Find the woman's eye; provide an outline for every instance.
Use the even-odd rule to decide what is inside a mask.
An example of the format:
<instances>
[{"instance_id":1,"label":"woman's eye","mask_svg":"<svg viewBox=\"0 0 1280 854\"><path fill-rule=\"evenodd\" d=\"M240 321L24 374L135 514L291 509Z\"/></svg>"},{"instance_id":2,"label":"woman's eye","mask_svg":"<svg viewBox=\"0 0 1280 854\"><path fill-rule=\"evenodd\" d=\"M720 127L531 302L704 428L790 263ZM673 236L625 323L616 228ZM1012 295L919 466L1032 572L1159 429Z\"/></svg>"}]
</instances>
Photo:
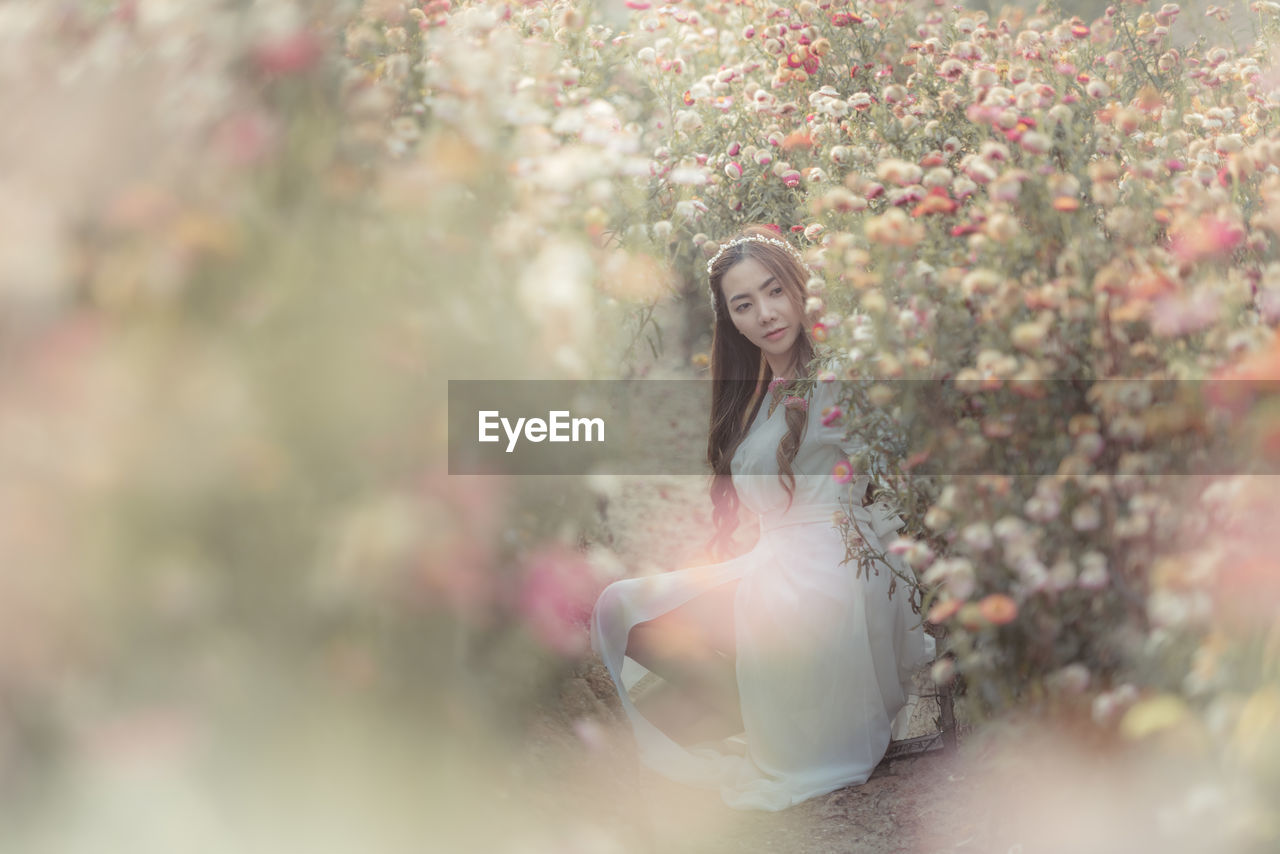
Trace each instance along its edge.
<instances>
[{"instance_id":1,"label":"woman's eye","mask_svg":"<svg viewBox=\"0 0 1280 854\"><path fill-rule=\"evenodd\" d=\"M739 303L734 310L739 313L741 313L743 309L749 306L749 303Z\"/></svg>"},{"instance_id":2,"label":"woman's eye","mask_svg":"<svg viewBox=\"0 0 1280 854\"><path fill-rule=\"evenodd\" d=\"M772 295L778 295L782 293L783 289L779 286L772 291Z\"/></svg>"}]
</instances>

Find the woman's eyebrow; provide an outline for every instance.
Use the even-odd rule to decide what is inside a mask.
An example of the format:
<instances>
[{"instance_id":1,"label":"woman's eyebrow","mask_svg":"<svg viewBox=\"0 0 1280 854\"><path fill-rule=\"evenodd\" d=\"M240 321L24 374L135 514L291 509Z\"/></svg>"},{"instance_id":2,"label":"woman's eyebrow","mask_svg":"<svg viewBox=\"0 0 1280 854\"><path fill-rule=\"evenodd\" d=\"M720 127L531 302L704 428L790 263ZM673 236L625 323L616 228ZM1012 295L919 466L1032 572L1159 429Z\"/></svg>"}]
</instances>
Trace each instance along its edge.
<instances>
[{"instance_id":1,"label":"woman's eyebrow","mask_svg":"<svg viewBox=\"0 0 1280 854\"><path fill-rule=\"evenodd\" d=\"M769 285L775 281L775 276L769 276L758 288L758 290L765 290ZM730 298L729 301L731 303L737 300L745 298L749 298L749 294L745 293L739 293Z\"/></svg>"}]
</instances>

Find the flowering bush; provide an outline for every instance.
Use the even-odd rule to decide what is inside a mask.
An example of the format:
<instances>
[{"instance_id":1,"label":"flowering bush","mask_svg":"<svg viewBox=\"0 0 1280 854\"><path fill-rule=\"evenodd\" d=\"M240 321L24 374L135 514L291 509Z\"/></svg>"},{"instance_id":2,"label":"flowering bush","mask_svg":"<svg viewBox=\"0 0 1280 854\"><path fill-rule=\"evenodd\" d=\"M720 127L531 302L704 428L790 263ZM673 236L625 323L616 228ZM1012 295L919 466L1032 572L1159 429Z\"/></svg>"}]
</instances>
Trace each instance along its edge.
<instances>
[{"instance_id":1,"label":"flowering bush","mask_svg":"<svg viewBox=\"0 0 1280 854\"><path fill-rule=\"evenodd\" d=\"M1188 663L1216 637L1215 570L1187 566L1186 550L1220 539L1195 498L1221 489L1210 476L1186 482L1166 475L1271 469L1276 460L1274 399L1263 394L1235 404L1221 400L1230 379L1236 362L1273 346L1280 315L1280 140L1273 58L1277 21L1275 4L1254 4L1263 37L1248 51L1171 42L1180 7L1131 2L1108 7L1094 20L1060 20L1045 11L993 20L985 12L890 1L641 7L627 43L661 109L643 133L652 159L645 237L665 245L687 281L698 281L700 260L718 250L717 239L747 222L773 221L801 244L813 273L807 310L815 337L843 352L850 386L841 407L853 433L879 430L869 412L892 408L911 443L896 460L877 442L852 466L874 472L909 520L906 536L893 545L923 577L926 615L946 630L955 661L938 668L940 678L964 673L986 709L1028 704L1067 710L1096 705L1098 722L1113 727L1146 691L1184 692ZM946 416L925 436L897 393L908 380L932 381ZM1231 636L1236 654L1258 654L1257 637ZM960 462L978 478L927 477ZM1277 377L1271 362L1253 377Z\"/></svg>"},{"instance_id":2,"label":"flowering bush","mask_svg":"<svg viewBox=\"0 0 1280 854\"><path fill-rule=\"evenodd\" d=\"M352 804L377 815L430 774L485 767L499 777L524 724L586 643L585 613L604 579L575 549L593 518L595 495L575 478L449 478L445 460L447 379L591 377L612 355L608 313L663 286L658 266L600 240L600 213L566 214L569 200L606 200L613 187L598 180L635 170L634 142L603 99L557 110L555 131L542 127L571 73L565 49L550 39L527 38L488 9L460 10L442 35L450 4L366 3L354 17L344 4L139 2L9 3L0 14L0 94L22 120L0 132L5 164L0 197L0 310L4 355L0 363L0 783L8 848L93 848L105 827L145 827L157 851L199 834L211 849L298 844L306 826L333 842L351 831ZM203 826L198 808L263 784L300 796L267 819ZM469 811L444 816L417 803L393 819L427 847L475 818ZM357 751L373 785L345 790L352 759L339 732L370 734ZM316 764L337 770L324 792L308 790ZM394 771L412 755L416 783ZM49 791L49 811L27 808Z\"/></svg>"},{"instance_id":3,"label":"flowering bush","mask_svg":"<svg viewBox=\"0 0 1280 854\"><path fill-rule=\"evenodd\" d=\"M1257 538L1222 521L1227 503L1242 513L1251 480L1164 477L1243 464L1223 451L1244 448L1264 466L1275 463L1275 408L1265 393L1233 394L1226 380L1275 377L1268 353L1280 315L1280 150L1274 57L1277 6L1254 4L1262 38L1249 50L1173 42L1183 8L1127 1L1086 18L1011 11L999 19L955 6L884 2L605 4L603 21L572 3L460 4L448 21L471 40L444 39L422 20L412 49L394 38L366 55L384 83L390 67L422 69L423 79L399 77L399 101L425 130L449 126L482 141L497 123L530 156L515 160L510 215L495 231L497 251L535 258L552 235L572 243L585 231L592 241L578 256L603 270L607 258L638 272L594 309L633 305L636 331L654 318L646 253L666 257L701 313L702 266L724 236L746 222L773 222L803 248L813 274L806 308L814 337L842 354L846 398L821 417L863 437L869 452L831 472L840 483L868 470L908 520L905 536L891 545L923 577L923 612L946 632L951 655L934 668L940 682L964 674L981 706L993 710L1014 705L1088 715L1101 727L1137 740L1195 719L1225 744L1276 747L1264 730L1278 675L1265 642L1233 616L1247 599L1215 587L1222 576L1260 592L1270 589L1258 558ZM479 44L513 46L504 32L521 33L525 76L502 79L476 57ZM900 392L912 379L930 383L930 420ZM1277 765L1261 760L1246 769L1265 785ZM983 476L948 479L957 466ZM1273 616L1270 595L1252 601ZM479 80L499 81L478 97Z\"/></svg>"}]
</instances>

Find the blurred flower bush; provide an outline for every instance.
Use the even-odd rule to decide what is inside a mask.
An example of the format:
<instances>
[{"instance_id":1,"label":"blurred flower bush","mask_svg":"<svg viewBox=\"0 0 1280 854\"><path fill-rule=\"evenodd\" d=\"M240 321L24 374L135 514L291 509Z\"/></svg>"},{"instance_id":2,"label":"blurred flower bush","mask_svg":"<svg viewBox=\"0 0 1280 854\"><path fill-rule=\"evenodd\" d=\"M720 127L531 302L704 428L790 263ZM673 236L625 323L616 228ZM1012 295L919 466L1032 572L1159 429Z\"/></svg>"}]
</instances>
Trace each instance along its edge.
<instances>
[{"instance_id":1,"label":"blurred flower bush","mask_svg":"<svg viewBox=\"0 0 1280 854\"><path fill-rule=\"evenodd\" d=\"M447 379L587 378L613 375L633 312L665 289L662 267L604 233L622 176L647 170L635 137L605 99L575 99L586 36L555 37L573 22L485 5L129 1L7 4L0 12L0 93L15 118L0 130L0 436L0 790L8 845L95 847L106 827L147 826L131 844L158 849L297 848L412 850L503 838L519 809L499 822L477 819L532 717L582 651L593 593L606 581L578 547L595 523L595 494L582 478L450 478L445 463ZM255 813L254 799L279 799L271 813Z\"/></svg>"},{"instance_id":2,"label":"blurred flower bush","mask_svg":"<svg viewBox=\"0 0 1280 854\"><path fill-rule=\"evenodd\" d=\"M444 465L446 379L629 377L646 341L658 351L658 301L684 292L692 328L706 327L703 263L740 224L771 221L802 247L811 267L813 333L841 354L849 391L839 414L873 451L834 476L870 469L909 522L897 549L925 580L923 611L949 634L937 679L964 677L983 708L1057 712L1143 746L1209 752L1271 804L1280 793L1274 499L1261 476L1167 478L1171 471L1213 472L1215 455L1231 448L1275 464L1277 408L1264 383L1280 374L1275 328L1280 319L1280 131L1277 127L1276 3L1254 3L1261 38L1249 49L1170 41L1180 7L1125 1L1087 20L1042 9L996 15L929 3L367 2L13 2L0 9L0 90L17 121L0 128L0 561L0 785L20 839L47 844L50 790L79 820L61 841L86 848L119 816L149 817L157 851L205 825L212 851L296 819L319 849L375 845L416 851L426 830L381 816L418 816L442 842L502 833L518 807L478 824L471 809L532 709L583 650L585 617L609 556L584 559L598 479L449 478ZM174 781L194 778L238 808L278 786L297 791L276 815L231 830ZM924 436L890 403L900 380L936 381L952 420ZM1275 840L1275 815L1258 809L1231 825L1244 841ZM938 474L957 458L991 473L967 479ZM910 443L881 442L886 407ZM347 761L340 779L315 773L319 756ZM368 820L341 825L353 802Z\"/></svg>"}]
</instances>

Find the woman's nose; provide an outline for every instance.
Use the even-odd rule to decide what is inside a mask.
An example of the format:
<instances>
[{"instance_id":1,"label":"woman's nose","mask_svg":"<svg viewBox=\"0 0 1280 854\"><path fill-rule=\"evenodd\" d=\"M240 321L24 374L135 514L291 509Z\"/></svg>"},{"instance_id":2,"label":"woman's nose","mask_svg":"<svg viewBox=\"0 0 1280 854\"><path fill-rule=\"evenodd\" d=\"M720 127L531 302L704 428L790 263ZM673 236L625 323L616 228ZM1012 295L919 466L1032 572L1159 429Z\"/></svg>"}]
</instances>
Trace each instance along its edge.
<instances>
[{"instance_id":1,"label":"woman's nose","mask_svg":"<svg viewBox=\"0 0 1280 854\"><path fill-rule=\"evenodd\" d=\"M762 303L759 317L764 324L767 325L772 322L777 313L776 307L766 302Z\"/></svg>"}]
</instances>

